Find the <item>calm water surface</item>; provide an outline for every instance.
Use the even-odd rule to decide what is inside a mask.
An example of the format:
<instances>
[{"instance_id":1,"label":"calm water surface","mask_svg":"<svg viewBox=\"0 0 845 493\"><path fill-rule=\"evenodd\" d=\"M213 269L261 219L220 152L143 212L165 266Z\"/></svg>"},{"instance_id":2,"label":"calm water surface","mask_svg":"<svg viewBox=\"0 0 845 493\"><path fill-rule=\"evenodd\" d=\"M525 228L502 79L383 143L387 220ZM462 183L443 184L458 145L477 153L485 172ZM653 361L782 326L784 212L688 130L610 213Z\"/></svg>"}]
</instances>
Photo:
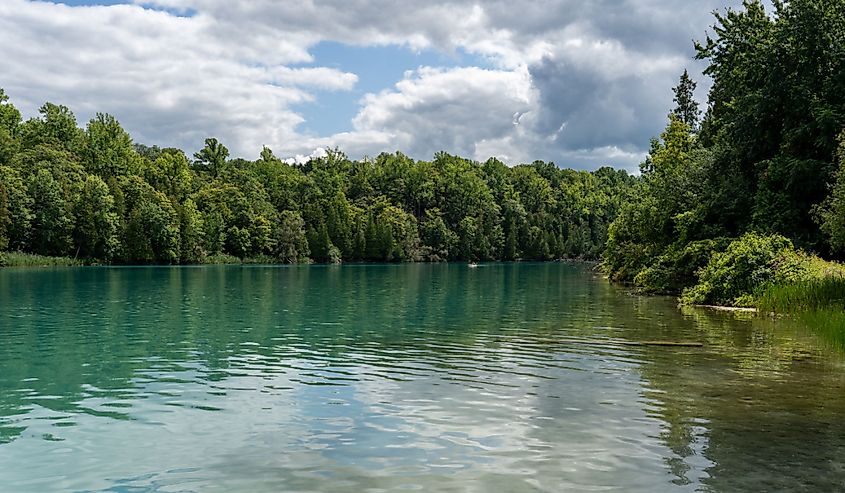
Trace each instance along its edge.
<instances>
[{"instance_id":1,"label":"calm water surface","mask_svg":"<svg viewBox=\"0 0 845 493\"><path fill-rule=\"evenodd\" d=\"M0 492L376 492L415 490L448 492L621 491L845 491L845 358L810 333L787 322L698 310L679 310L672 299L637 297L602 280L584 266L560 264L496 264L471 268L461 265L127 268L0 271ZM656 340L703 342L705 347L655 347L630 344Z\"/></svg>"}]
</instances>

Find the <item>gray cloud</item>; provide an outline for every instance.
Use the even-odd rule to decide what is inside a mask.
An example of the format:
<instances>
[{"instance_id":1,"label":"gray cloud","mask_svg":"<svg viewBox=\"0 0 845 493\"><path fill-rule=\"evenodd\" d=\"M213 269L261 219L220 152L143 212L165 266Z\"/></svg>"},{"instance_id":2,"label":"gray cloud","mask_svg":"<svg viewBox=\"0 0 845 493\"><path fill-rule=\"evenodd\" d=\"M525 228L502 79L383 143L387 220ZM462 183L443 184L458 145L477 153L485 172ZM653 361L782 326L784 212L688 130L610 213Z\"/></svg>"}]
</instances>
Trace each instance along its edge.
<instances>
[{"instance_id":1,"label":"gray cloud","mask_svg":"<svg viewBox=\"0 0 845 493\"><path fill-rule=\"evenodd\" d=\"M665 123L665 117L671 98L667 89L673 82L674 71L666 70L644 76L633 73L626 73L610 80L596 72L571 66L565 61L546 58L529 68L532 79L541 96L538 114L537 131L544 135L554 136L563 148L580 149L608 146L641 147L647 143L661 123Z\"/></svg>"},{"instance_id":2,"label":"gray cloud","mask_svg":"<svg viewBox=\"0 0 845 493\"><path fill-rule=\"evenodd\" d=\"M68 104L85 120L98 110L113 113L139 141L195 150L209 134L220 137L237 154L253 158L265 143L282 155L308 155L320 146L339 146L355 157L400 149L422 159L441 149L483 159L493 154L513 162L543 159L581 168L609 164L634 168L646 151L649 137L660 133L672 100L670 89L684 66L694 68L691 38L701 38L712 20L711 11L739 1L624 0L512 2L433 1L411 8L404 2L381 0L306 0L302 2L203 0L136 0L136 5L101 7L71 7L25 0L8 0L0 4L0 42L5 48L0 63L0 83L29 116L46 100ZM392 87L364 98L348 132L327 136L304 135L297 129L304 117L290 108L319 96L317 90L345 91L356 85L357 75L322 66L308 51L321 40L366 46L394 44L416 49L459 50L486 58L494 69L417 67ZM313 62L315 67L291 68L300 62Z\"/></svg>"}]
</instances>

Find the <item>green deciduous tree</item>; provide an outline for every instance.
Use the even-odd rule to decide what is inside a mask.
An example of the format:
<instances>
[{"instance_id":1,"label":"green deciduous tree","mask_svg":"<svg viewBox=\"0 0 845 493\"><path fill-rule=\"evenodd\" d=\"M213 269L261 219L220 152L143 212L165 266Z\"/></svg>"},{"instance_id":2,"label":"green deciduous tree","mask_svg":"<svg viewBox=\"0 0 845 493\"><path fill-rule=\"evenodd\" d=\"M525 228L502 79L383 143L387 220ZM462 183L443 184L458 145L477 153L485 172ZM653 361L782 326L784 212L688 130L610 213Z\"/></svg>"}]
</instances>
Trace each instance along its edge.
<instances>
[{"instance_id":1,"label":"green deciduous tree","mask_svg":"<svg viewBox=\"0 0 845 493\"><path fill-rule=\"evenodd\" d=\"M32 148L40 144L65 150L75 156L81 156L85 143L85 133L78 128L75 116L66 106L46 103L39 109L40 118L34 118L27 121L20 127L22 146L26 148Z\"/></svg>"},{"instance_id":2,"label":"green deciduous tree","mask_svg":"<svg viewBox=\"0 0 845 493\"><path fill-rule=\"evenodd\" d=\"M206 251L204 250L205 226L201 215L195 203L192 199L188 198L182 204L177 206L180 227L179 236L179 260L183 263L189 263L202 262L206 256Z\"/></svg>"},{"instance_id":3,"label":"green deciduous tree","mask_svg":"<svg viewBox=\"0 0 845 493\"><path fill-rule=\"evenodd\" d=\"M310 252L304 228L304 221L298 212L292 211L284 211L279 214L279 218L275 230L275 254L279 260L285 263L296 263L305 261L309 257Z\"/></svg>"},{"instance_id":4,"label":"green deciduous tree","mask_svg":"<svg viewBox=\"0 0 845 493\"><path fill-rule=\"evenodd\" d=\"M115 209L114 199L107 184L99 177L95 175L90 175L85 182L74 208L76 222L73 236L77 251L74 255L107 261L112 259L119 249L120 244L118 235L120 222Z\"/></svg>"},{"instance_id":5,"label":"green deciduous tree","mask_svg":"<svg viewBox=\"0 0 845 493\"><path fill-rule=\"evenodd\" d=\"M426 215L421 228L421 239L428 251L427 253L430 259L437 261L443 261L458 256L455 248L458 242L458 237L445 223L442 212L437 207L426 211Z\"/></svg>"},{"instance_id":6,"label":"green deciduous tree","mask_svg":"<svg viewBox=\"0 0 845 493\"><path fill-rule=\"evenodd\" d=\"M121 183L126 203L126 223L124 240L126 260L136 262L174 263L179 261L179 240L180 226L178 214L167 196L157 191L139 177L133 176L122 179Z\"/></svg>"},{"instance_id":7,"label":"green deciduous tree","mask_svg":"<svg viewBox=\"0 0 845 493\"><path fill-rule=\"evenodd\" d=\"M140 172L142 160L140 156L135 150L131 138L114 117L107 114L99 113L88 124L86 128L85 165L90 172L104 178L125 176L131 174L136 174Z\"/></svg>"},{"instance_id":8,"label":"green deciduous tree","mask_svg":"<svg viewBox=\"0 0 845 493\"><path fill-rule=\"evenodd\" d=\"M147 182L159 191L180 202L184 200L192 190L193 178L190 168L190 163L184 153L177 149L166 149L158 153L155 160L145 167L143 174Z\"/></svg>"},{"instance_id":9,"label":"green deciduous tree","mask_svg":"<svg viewBox=\"0 0 845 493\"><path fill-rule=\"evenodd\" d=\"M219 177L226 166L229 155L229 150L215 138L207 138L205 141L205 147L194 154L195 162L199 169L206 171L214 177Z\"/></svg>"},{"instance_id":10,"label":"green deciduous tree","mask_svg":"<svg viewBox=\"0 0 845 493\"><path fill-rule=\"evenodd\" d=\"M25 184L18 170L7 166L0 166L0 185L5 199L3 211L0 211L3 215L0 219L0 226L4 240L4 247L13 250L22 250L28 247L30 237L32 233L31 227L33 217L31 208L32 200L29 195Z\"/></svg>"},{"instance_id":11,"label":"green deciduous tree","mask_svg":"<svg viewBox=\"0 0 845 493\"><path fill-rule=\"evenodd\" d=\"M40 169L31 177L27 188L31 198L32 208L32 215L30 245L31 251L45 255L67 255L71 248L71 234L74 221L69 205L63 197L63 192L60 185L47 169Z\"/></svg>"}]
</instances>

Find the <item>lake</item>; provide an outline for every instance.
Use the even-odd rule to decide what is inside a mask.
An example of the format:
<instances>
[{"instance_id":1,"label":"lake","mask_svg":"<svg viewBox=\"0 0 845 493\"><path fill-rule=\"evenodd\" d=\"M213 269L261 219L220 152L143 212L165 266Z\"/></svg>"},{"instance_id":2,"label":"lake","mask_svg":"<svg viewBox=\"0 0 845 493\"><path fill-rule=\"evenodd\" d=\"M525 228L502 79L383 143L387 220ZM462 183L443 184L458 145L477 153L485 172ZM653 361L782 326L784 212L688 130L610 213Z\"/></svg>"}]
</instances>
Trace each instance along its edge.
<instances>
[{"instance_id":1,"label":"lake","mask_svg":"<svg viewBox=\"0 0 845 493\"><path fill-rule=\"evenodd\" d=\"M453 264L22 269L0 269L0 492L353 492L420 491L456 492L669 491L828 491L845 490L845 356L812 332L789 321L679 307L671 297L639 297L604 280L586 265L558 263L517 263L470 266ZM701 342L703 347L636 345L644 341Z\"/></svg>"}]
</instances>

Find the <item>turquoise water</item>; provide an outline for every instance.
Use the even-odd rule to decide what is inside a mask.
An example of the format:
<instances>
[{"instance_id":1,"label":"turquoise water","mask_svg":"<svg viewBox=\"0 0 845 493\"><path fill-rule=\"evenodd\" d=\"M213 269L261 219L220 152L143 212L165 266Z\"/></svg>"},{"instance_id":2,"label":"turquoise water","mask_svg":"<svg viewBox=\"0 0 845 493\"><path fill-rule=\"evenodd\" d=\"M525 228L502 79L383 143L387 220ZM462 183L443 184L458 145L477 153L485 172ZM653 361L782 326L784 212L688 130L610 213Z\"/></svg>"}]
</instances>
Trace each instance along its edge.
<instances>
[{"instance_id":1,"label":"turquoise water","mask_svg":"<svg viewBox=\"0 0 845 493\"><path fill-rule=\"evenodd\" d=\"M638 297L601 279L584 265L544 264L351 266L11 269L0 271L0 492L215 492L550 491L833 491L845 488L845 360L812 333L783 321L699 310L680 310L672 299ZM704 347L636 346L637 341L700 341Z\"/></svg>"}]
</instances>

